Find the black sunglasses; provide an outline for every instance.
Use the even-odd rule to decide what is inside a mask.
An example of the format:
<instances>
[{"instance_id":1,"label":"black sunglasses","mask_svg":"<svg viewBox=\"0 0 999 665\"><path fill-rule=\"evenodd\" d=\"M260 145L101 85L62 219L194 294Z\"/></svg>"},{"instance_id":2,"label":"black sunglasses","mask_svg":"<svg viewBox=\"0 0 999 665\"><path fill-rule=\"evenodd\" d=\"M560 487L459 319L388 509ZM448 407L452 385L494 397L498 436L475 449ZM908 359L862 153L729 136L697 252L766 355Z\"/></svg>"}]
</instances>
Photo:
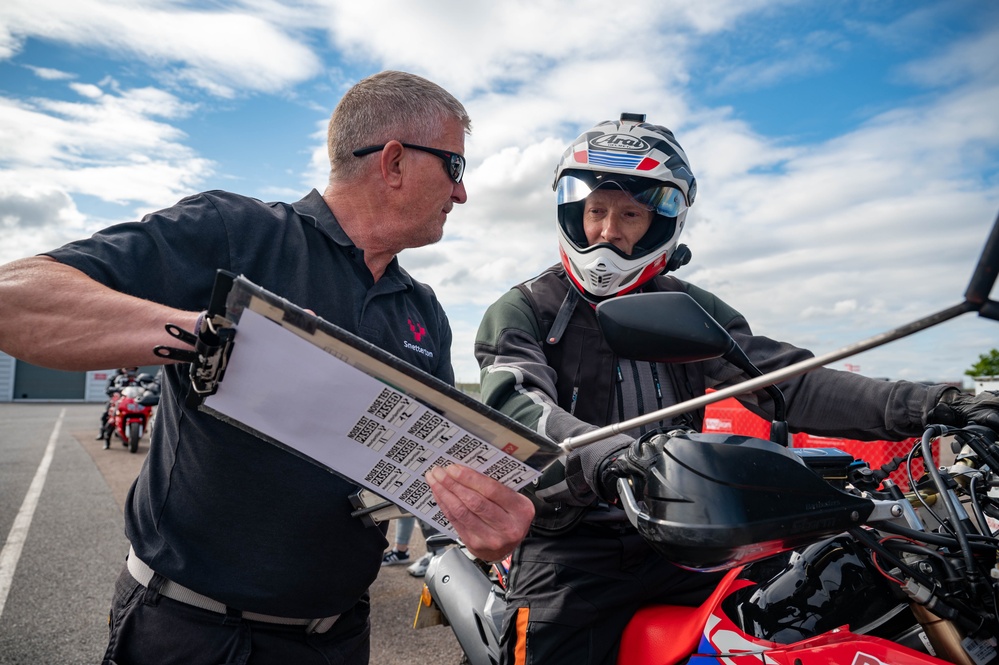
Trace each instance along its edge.
<instances>
[{"instance_id":1,"label":"black sunglasses","mask_svg":"<svg viewBox=\"0 0 999 665\"><path fill-rule=\"evenodd\" d=\"M453 152L412 144L400 142L404 147L422 151L435 155L443 161L446 172L455 184L460 184L462 179L466 163L464 157L460 154ZM377 152L385 148L385 144L381 145L369 146L354 150L352 154L357 157L360 157Z\"/></svg>"}]
</instances>

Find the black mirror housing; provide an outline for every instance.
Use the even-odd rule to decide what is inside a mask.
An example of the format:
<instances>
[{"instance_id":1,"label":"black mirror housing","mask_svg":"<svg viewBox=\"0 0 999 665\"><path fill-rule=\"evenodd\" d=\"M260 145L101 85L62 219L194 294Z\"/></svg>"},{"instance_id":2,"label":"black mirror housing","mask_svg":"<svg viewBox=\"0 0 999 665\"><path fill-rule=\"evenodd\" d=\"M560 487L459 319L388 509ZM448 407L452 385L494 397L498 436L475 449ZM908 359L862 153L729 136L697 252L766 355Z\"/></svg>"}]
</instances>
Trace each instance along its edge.
<instances>
[{"instance_id":1,"label":"black mirror housing","mask_svg":"<svg viewBox=\"0 0 999 665\"><path fill-rule=\"evenodd\" d=\"M635 360L669 363L689 363L721 357L727 354L735 344L728 332L716 321L688 294L681 292L657 292L621 296L601 302L596 308L598 324L612 349L618 356Z\"/></svg>"}]
</instances>

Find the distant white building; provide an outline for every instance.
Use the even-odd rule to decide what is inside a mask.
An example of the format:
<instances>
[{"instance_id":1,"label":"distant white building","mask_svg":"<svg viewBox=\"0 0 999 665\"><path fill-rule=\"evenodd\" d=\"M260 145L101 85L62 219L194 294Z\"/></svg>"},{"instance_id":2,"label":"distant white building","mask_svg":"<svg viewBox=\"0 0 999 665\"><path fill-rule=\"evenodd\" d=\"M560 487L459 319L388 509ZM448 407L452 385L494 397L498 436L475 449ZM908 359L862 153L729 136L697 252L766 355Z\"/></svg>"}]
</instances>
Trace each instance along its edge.
<instances>
[{"instance_id":1,"label":"distant white building","mask_svg":"<svg viewBox=\"0 0 999 665\"><path fill-rule=\"evenodd\" d=\"M115 370L99 370L84 372L70 372L39 367L12 357L0 351L0 402L23 401L58 401L103 402L106 398L104 391L107 379Z\"/></svg>"},{"instance_id":2,"label":"distant white building","mask_svg":"<svg viewBox=\"0 0 999 665\"><path fill-rule=\"evenodd\" d=\"M985 391L999 391L999 376L983 376L979 377L972 377L975 385L975 395L979 394Z\"/></svg>"}]
</instances>

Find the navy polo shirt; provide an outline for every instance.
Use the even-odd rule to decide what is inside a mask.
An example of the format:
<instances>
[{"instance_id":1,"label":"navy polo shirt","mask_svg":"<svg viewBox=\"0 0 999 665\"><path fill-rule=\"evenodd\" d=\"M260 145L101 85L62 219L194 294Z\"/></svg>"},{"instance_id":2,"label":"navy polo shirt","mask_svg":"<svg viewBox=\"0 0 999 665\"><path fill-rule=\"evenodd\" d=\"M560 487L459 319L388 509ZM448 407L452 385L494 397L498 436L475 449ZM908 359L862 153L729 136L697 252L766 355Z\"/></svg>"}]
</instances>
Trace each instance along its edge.
<instances>
[{"instance_id":1,"label":"navy polo shirt","mask_svg":"<svg viewBox=\"0 0 999 665\"><path fill-rule=\"evenodd\" d=\"M237 609L289 617L316 618L344 612L360 598L377 574L386 542L383 529L365 527L351 516L348 496L358 488L341 478L204 413L183 406L188 386L187 365L169 365L147 460L130 491L125 510L126 534L140 558L164 576ZM135 222L119 224L47 254L118 291L192 312L207 307L217 268L231 271L349 331L435 377L453 385L450 351L452 334L445 314L431 288L412 279L393 258L381 279L374 283L360 250L349 240L317 190L294 204L268 203L221 191L203 192ZM410 324L426 329L416 339Z\"/></svg>"}]
</instances>

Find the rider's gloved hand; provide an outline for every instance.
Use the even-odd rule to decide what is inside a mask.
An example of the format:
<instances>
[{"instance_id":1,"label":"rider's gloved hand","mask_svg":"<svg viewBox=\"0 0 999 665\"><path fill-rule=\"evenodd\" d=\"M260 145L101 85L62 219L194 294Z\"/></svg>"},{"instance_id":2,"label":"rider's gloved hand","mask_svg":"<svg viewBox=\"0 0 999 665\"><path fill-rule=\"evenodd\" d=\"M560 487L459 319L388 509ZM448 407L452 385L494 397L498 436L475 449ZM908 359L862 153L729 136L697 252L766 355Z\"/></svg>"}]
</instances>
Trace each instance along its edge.
<instances>
[{"instance_id":1,"label":"rider's gloved hand","mask_svg":"<svg viewBox=\"0 0 999 665\"><path fill-rule=\"evenodd\" d=\"M953 388L943 392L937 404L927 415L927 423L937 423L957 427L963 427L972 423L984 426L999 432L999 391L985 391L977 395L970 395Z\"/></svg>"},{"instance_id":2,"label":"rider's gloved hand","mask_svg":"<svg viewBox=\"0 0 999 665\"><path fill-rule=\"evenodd\" d=\"M606 458L602 464L599 473L599 486L596 493L602 498L610 503L618 502L617 479L622 478L630 479L636 500L641 500L644 494L646 477L650 469L655 463L662 450L654 444L656 438L642 438L634 442L629 446L613 453Z\"/></svg>"}]
</instances>

